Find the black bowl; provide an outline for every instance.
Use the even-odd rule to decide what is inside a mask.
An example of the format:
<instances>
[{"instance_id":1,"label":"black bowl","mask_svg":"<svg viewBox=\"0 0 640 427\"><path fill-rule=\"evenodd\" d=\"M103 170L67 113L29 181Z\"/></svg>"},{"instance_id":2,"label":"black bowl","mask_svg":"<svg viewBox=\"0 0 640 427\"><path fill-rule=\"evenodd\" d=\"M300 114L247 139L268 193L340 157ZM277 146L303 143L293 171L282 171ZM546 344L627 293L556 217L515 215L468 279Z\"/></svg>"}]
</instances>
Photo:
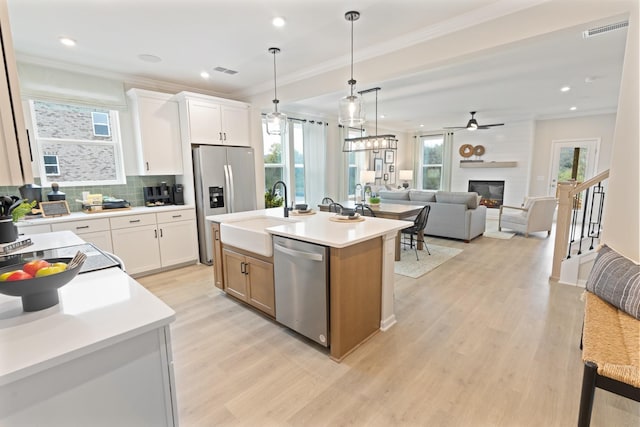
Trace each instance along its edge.
<instances>
[{"instance_id":1,"label":"black bowl","mask_svg":"<svg viewBox=\"0 0 640 427\"><path fill-rule=\"evenodd\" d=\"M305 211L308 209L308 204L295 204L295 208L296 210Z\"/></svg>"},{"instance_id":2,"label":"black bowl","mask_svg":"<svg viewBox=\"0 0 640 427\"><path fill-rule=\"evenodd\" d=\"M11 296L22 297L23 311L36 311L51 307L59 303L58 289L66 284L74 278L80 270L82 263L74 268L66 270L56 274L29 279L13 281L4 281L0 282L0 293ZM24 263L4 267L0 269L0 275L7 272L15 270L21 270L24 265ZM63 262L68 264L73 258L51 258L45 260L50 263Z\"/></svg>"}]
</instances>

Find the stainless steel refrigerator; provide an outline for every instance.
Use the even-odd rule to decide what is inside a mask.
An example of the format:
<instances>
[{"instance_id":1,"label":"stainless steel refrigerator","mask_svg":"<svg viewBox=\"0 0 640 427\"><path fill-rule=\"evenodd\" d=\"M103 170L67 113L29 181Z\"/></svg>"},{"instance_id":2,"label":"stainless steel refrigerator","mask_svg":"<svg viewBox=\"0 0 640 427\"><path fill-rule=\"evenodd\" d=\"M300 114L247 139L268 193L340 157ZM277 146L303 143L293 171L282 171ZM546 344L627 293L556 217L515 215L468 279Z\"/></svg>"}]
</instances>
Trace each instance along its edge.
<instances>
[{"instance_id":1,"label":"stainless steel refrigerator","mask_svg":"<svg viewBox=\"0 0 640 427\"><path fill-rule=\"evenodd\" d=\"M253 148L245 147L230 147L201 145L192 147L195 188L197 218L200 258L201 262L211 265L213 258L213 238L210 224L205 220L205 216L252 210L256 209L255 167Z\"/></svg>"}]
</instances>

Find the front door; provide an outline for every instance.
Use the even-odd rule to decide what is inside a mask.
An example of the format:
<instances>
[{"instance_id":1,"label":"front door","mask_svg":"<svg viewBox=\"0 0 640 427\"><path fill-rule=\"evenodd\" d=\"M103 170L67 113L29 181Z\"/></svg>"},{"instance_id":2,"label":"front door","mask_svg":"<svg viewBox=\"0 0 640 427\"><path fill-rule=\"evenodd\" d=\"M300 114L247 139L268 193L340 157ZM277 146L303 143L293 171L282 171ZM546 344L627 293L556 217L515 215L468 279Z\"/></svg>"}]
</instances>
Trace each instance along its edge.
<instances>
[{"instance_id":1,"label":"front door","mask_svg":"<svg viewBox=\"0 0 640 427\"><path fill-rule=\"evenodd\" d=\"M599 147L600 139L592 138L594 139L568 140L552 141L552 154L548 195L557 197L557 183L562 181L575 180L579 183L594 176L597 165L597 154Z\"/></svg>"}]
</instances>

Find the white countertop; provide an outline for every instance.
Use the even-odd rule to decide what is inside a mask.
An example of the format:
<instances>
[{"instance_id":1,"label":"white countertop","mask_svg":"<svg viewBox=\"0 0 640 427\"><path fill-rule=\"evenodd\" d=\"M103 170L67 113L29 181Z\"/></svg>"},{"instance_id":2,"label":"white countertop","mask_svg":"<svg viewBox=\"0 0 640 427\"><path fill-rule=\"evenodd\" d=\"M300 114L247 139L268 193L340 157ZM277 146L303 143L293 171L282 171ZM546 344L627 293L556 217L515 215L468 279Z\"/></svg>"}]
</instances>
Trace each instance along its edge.
<instances>
[{"instance_id":1,"label":"white countertop","mask_svg":"<svg viewBox=\"0 0 640 427\"><path fill-rule=\"evenodd\" d=\"M59 290L60 303L50 308L33 312L23 312L20 298L0 294L0 385L4 385L145 332L167 325L175 319L175 312L168 306L121 270L116 267L78 275ZM32 251L34 247L43 249L84 243L84 241L68 231L29 236L35 243L22 251Z\"/></svg>"},{"instance_id":2,"label":"white countertop","mask_svg":"<svg viewBox=\"0 0 640 427\"><path fill-rule=\"evenodd\" d=\"M264 229L271 234L287 237L331 247L342 248L393 232L396 232L411 225L412 222L371 217L364 217L364 221L358 222L335 222L328 219L337 214L333 213L316 211L315 215L301 215L295 216L290 214L288 223L271 227ZM285 210L281 207L235 213L207 216L207 220L218 223L231 222L257 217L265 216L283 218Z\"/></svg>"},{"instance_id":3,"label":"white countertop","mask_svg":"<svg viewBox=\"0 0 640 427\"><path fill-rule=\"evenodd\" d=\"M125 210L106 210L94 213L74 212L68 215L42 218L42 217L23 219L17 222L18 226L24 226L62 222L91 219L106 218L129 215L148 214L170 211L195 209L195 205L165 205L167 206L145 207L135 207Z\"/></svg>"}]
</instances>

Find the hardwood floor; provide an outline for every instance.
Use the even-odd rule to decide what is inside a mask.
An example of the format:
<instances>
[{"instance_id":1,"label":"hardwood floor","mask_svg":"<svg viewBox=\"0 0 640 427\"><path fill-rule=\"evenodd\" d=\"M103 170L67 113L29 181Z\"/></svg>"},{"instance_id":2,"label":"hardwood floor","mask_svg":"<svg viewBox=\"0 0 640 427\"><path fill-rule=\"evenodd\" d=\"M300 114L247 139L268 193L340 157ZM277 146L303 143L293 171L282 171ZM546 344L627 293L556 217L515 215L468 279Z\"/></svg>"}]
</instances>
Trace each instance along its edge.
<instances>
[{"instance_id":1,"label":"hardwood floor","mask_svg":"<svg viewBox=\"0 0 640 427\"><path fill-rule=\"evenodd\" d=\"M198 265L138 279L141 283L178 312L172 327L173 352L180 422L181 426L218 426L222 425L277 426L355 425L362 426L576 426L582 375L582 365L579 344L583 312L581 289L549 282L552 257L553 235L546 239L546 233L536 233L528 238L518 235L508 241L481 237L468 243L428 237L427 243L462 248L464 252L419 279L396 275L395 306L398 323L387 331L379 333L339 364L330 360L326 351L219 292L213 285L212 267ZM597 389L591 426L640 426L640 404Z\"/></svg>"}]
</instances>

